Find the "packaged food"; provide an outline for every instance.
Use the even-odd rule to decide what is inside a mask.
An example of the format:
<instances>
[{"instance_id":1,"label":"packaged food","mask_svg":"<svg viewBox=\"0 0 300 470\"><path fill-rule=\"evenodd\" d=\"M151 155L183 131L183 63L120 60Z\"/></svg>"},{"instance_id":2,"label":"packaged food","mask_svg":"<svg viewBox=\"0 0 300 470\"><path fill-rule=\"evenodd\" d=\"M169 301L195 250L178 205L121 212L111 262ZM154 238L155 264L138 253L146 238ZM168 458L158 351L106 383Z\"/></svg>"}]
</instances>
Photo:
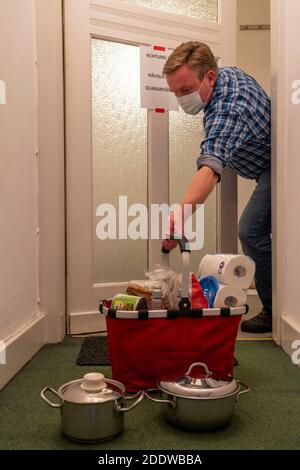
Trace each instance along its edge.
<instances>
[{"instance_id":1,"label":"packaged food","mask_svg":"<svg viewBox=\"0 0 300 470\"><path fill-rule=\"evenodd\" d=\"M121 294L117 294L113 299L112 301L111 308L124 311L130 311L147 310L147 302L145 298L131 295Z\"/></svg>"},{"instance_id":2,"label":"packaged food","mask_svg":"<svg viewBox=\"0 0 300 470\"><path fill-rule=\"evenodd\" d=\"M130 295L137 296L145 298L147 305L148 310L152 309L151 308L152 293L152 289L148 281L142 280L133 280L128 283L126 292Z\"/></svg>"},{"instance_id":3,"label":"packaged food","mask_svg":"<svg viewBox=\"0 0 300 470\"><path fill-rule=\"evenodd\" d=\"M177 274L171 270L166 266L156 265L152 271L146 273L152 288L160 288L162 291L162 298L165 309L169 309L172 308L174 300L173 299L173 293L174 285Z\"/></svg>"},{"instance_id":4,"label":"packaged food","mask_svg":"<svg viewBox=\"0 0 300 470\"><path fill-rule=\"evenodd\" d=\"M142 297L146 299L148 310L152 310L152 297L154 289L161 289L162 293L162 297L161 300L164 310L167 310L171 308L171 305L167 290L167 286L161 282L157 280L154 281L150 280L133 280L128 283L126 292L130 295L134 295Z\"/></svg>"}]
</instances>

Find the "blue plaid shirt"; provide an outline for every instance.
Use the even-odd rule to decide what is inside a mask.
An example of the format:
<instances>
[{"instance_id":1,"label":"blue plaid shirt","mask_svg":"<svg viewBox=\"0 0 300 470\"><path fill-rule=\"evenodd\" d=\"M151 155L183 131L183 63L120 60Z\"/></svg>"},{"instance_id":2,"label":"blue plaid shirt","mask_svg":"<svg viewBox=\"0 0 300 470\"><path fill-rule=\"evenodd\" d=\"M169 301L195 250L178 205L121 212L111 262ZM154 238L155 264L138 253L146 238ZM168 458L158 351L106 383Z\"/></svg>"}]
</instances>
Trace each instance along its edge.
<instances>
[{"instance_id":1,"label":"blue plaid shirt","mask_svg":"<svg viewBox=\"0 0 300 470\"><path fill-rule=\"evenodd\" d=\"M222 67L219 72L212 97L204 111L204 120L205 138L201 145L201 152L197 162L197 167L210 166L219 176L227 166L235 170L239 175L248 179L257 179L263 171L271 166L271 105L270 98L254 79L236 67Z\"/></svg>"}]
</instances>

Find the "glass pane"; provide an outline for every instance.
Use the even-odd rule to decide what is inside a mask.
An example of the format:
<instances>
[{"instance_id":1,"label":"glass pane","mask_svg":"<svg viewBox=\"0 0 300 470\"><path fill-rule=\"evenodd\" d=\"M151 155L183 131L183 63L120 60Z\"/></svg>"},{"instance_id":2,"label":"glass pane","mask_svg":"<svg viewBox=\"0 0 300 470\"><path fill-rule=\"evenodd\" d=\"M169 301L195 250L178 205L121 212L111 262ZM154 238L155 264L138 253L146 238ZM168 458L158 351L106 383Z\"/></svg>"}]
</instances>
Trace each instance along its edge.
<instances>
[{"instance_id":1,"label":"glass pane","mask_svg":"<svg viewBox=\"0 0 300 470\"><path fill-rule=\"evenodd\" d=\"M171 13L173 13L199 18L204 21L208 21L217 22L218 16L218 0L162 0L123 0L123 2L132 5L137 5Z\"/></svg>"},{"instance_id":2,"label":"glass pane","mask_svg":"<svg viewBox=\"0 0 300 470\"><path fill-rule=\"evenodd\" d=\"M170 160L169 172L170 182L170 203L172 204L180 202L192 177L196 171L196 162L200 149L200 144L204 137L203 119L201 114L196 116L189 116L181 110L178 112L170 112L169 136L170 142L170 152L169 156ZM197 274L200 261L206 253L216 253L216 190L214 190L205 203L204 208L204 249L197 251L192 251L191 256L191 270ZM178 272L181 272L181 256L179 250L176 250L171 258L171 268Z\"/></svg>"},{"instance_id":3,"label":"glass pane","mask_svg":"<svg viewBox=\"0 0 300 470\"><path fill-rule=\"evenodd\" d=\"M96 217L96 208L103 203L110 203L116 208L117 234L118 239L119 201L119 195L128 197L128 208L131 204L138 203L147 205L147 110L140 108L139 89L139 48L134 46L94 39L92 39L92 97L93 111L92 115L93 129L93 193L94 283L125 281L142 278L147 268L147 240L100 240L96 235L96 226L103 217Z\"/></svg>"}]
</instances>

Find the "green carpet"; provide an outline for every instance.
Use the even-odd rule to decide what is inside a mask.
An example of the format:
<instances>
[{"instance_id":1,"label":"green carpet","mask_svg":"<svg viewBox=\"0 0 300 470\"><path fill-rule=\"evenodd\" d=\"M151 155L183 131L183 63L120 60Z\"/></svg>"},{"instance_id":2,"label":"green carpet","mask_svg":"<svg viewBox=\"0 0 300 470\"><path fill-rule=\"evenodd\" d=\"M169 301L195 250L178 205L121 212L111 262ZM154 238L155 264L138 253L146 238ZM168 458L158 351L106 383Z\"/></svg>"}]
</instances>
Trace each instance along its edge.
<instances>
[{"instance_id":1,"label":"green carpet","mask_svg":"<svg viewBox=\"0 0 300 470\"><path fill-rule=\"evenodd\" d=\"M236 407L236 413L229 427L214 433L204 434L191 433L178 430L165 422L159 411L159 407L146 399L139 408L125 415L125 432L115 440L96 446L76 445L60 436L60 412L49 407L39 398L40 391L47 385L57 388L68 381L81 377L88 371L101 371L110 377L110 367L94 367L76 366L76 359L82 343L82 339L66 338L62 344L45 346L0 393L0 449L77 449L122 450L126 449L147 450L163 450L256 449L300 449L300 370L291 364L290 359L274 343L265 341L238 342L236 352L240 365L236 370L236 377L252 386L252 392L242 397Z\"/></svg>"}]
</instances>

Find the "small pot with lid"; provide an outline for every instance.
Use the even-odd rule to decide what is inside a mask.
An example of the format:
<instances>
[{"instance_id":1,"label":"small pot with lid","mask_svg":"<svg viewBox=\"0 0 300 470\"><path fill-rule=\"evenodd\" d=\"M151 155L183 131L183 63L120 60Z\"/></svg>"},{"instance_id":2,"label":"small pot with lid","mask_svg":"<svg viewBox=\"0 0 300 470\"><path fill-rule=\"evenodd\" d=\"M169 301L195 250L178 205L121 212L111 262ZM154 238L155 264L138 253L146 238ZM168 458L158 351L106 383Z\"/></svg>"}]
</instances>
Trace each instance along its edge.
<instances>
[{"instance_id":1,"label":"small pot with lid","mask_svg":"<svg viewBox=\"0 0 300 470\"><path fill-rule=\"evenodd\" d=\"M61 411L61 431L64 436L76 442L89 443L94 443L106 441L116 437L124 430L124 413L132 410L141 402L144 397L144 393L140 392L131 397L126 397L124 385L114 380L106 379L101 373L88 373L81 379L72 381L62 385L57 392L49 387L44 388L39 396L52 408L59 408ZM46 395L47 391L53 394L59 401L55 403L51 402ZM126 400L131 400L137 399L131 406L126 406Z\"/></svg>"},{"instance_id":2,"label":"small pot with lid","mask_svg":"<svg viewBox=\"0 0 300 470\"><path fill-rule=\"evenodd\" d=\"M212 378L212 374L208 369L206 364L200 363L196 363L191 365L185 376L174 381L166 381L162 380L157 383L158 389L148 390L145 394L150 400L162 404L162 410L167 421L176 426L187 430L196 431L212 431L228 425L235 411L235 404L241 395L250 391L250 387L243 384L233 378L227 381L223 381ZM205 370L205 374L200 377L192 376L192 372L195 367L200 367ZM149 394L155 390L161 392L161 399L156 398Z\"/></svg>"}]
</instances>

